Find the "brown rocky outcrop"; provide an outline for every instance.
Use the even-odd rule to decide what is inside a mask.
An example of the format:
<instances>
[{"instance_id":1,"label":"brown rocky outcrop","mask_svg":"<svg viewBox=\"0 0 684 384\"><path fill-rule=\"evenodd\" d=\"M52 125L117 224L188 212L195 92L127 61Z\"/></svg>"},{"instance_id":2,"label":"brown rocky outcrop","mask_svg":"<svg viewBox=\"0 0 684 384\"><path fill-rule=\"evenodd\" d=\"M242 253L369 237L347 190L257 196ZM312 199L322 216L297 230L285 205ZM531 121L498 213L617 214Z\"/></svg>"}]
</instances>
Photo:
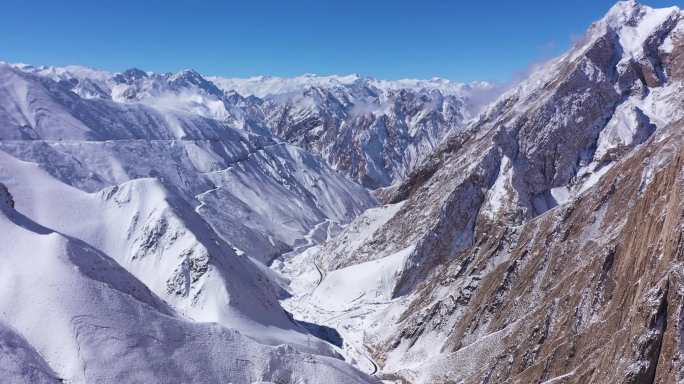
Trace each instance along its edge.
<instances>
[{"instance_id":1,"label":"brown rocky outcrop","mask_svg":"<svg viewBox=\"0 0 684 384\"><path fill-rule=\"evenodd\" d=\"M420 303L430 303L421 316L411 315L406 318L404 337L414 337L431 327L450 326L442 361L427 364L449 366L441 374L430 376L427 382L600 383L674 383L684 379L681 361L684 255L684 133L680 124L671 128L673 136L642 149L609 172L594 189L566 206L556 208L516 229L517 245L510 250L510 257L484 274L491 262L504 251L512 231L503 227L476 236L476 246L458 258L463 261L445 267L439 278L424 288L421 297L407 313L416 314ZM476 351L486 350L489 335L499 338L498 347L479 360L476 372L462 373L460 365ZM449 286L454 295L437 301L430 295L439 286ZM643 179L652 172L650 180Z\"/></svg>"}]
</instances>

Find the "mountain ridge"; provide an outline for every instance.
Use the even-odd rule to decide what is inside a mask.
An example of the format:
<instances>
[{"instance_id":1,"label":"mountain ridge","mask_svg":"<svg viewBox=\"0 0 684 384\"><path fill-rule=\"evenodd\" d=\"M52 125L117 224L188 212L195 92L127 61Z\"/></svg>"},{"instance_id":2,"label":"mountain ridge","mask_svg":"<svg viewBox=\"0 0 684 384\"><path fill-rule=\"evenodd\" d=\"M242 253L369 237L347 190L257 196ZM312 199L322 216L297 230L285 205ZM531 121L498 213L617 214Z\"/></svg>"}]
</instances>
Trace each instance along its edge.
<instances>
[{"instance_id":1,"label":"mountain ridge","mask_svg":"<svg viewBox=\"0 0 684 384\"><path fill-rule=\"evenodd\" d=\"M332 166L369 188L385 187L401 179L423 159L424 154L432 150L449 131L458 129L477 114L482 105L502 91L502 87L487 82L457 83L442 79L385 81L357 76L303 76L292 78L264 77L246 79L204 78L193 69L161 74L132 69L117 74L80 67L38 67L23 65L12 65L24 72L52 79L83 98L109 100L120 104L193 114L202 118L219 121L236 128L262 135L271 133L280 139L321 155ZM264 87L270 91L257 91Z\"/></svg>"}]
</instances>

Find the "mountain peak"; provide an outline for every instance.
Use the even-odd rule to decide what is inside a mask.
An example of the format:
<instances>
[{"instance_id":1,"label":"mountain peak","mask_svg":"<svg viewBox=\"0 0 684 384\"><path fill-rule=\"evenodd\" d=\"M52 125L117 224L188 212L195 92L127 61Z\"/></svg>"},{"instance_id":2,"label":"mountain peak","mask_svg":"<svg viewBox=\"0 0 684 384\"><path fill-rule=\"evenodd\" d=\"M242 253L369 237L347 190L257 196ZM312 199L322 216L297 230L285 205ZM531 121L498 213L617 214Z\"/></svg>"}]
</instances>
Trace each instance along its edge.
<instances>
[{"instance_id":1,"label":"mountain peak","mask_svg":"<svg viewBox=\"0 0 684 384\"><path fill-rule=\"evenodd\" d=\"M612 28L619 29L625 26L634 27L647 23L651 25L661 21L671 15L681 10L676 6L665 8L653 8L642 4L635 0L622 0L613 5L602 20L604 22Z\"/></svg>"},{"instance_id":2,"label":"mountain peak","mask_svg":"<svg viewBox=\"0 0 684 384\"><path fill-rule=\"evenodd\" d=\"M616 4L612 6L607 15L614 14L618 14L631 13L636 10L642 7L642 6L638 1L634 0L620 0Z\"/></svg>"},{"instance_id":3,"label":"mountain peak","mask_svg":"<svg viewBox=\"0 0 684 384\"><path fill-rule=\"evenodd\" d=\"M193 69L184 69L174 74L173 73L169 78L170 83L187 83L197 85L199 86L208 82L200 73Z\"/></svg>"},{"instance_id":4,"label":"mountain peak","mask_svg":"<svg viewBox=\"0 0 684 384\"><path fill-rule=\"evenodd\" d=\"M648 38L661 29L674 17L678 17L680 13L680 9L676 6L665 8L653 8L641 4L635 0L626 0L617 2L597 25L601 28L606 28L615 32L619 37L621 45L628 56L637 56L641 54L643 45Z\"/></svg>"},{"instance_id":5,"label":"mountain peak","mask_svg":"<svg viewBox=\"0 0 684 384\"><path fill-rule=\"evenodd\" d=\"M121 73L116 74L114 77L114 81L118 83L123 83L130 84L140 80L148 77L148 74L144 71L138 68L133 67L128 69Z\"/></svg>"},{"instance_id":6,"label":"mountain peak","mask_svg":"<svg viewBox=\"0 0 684 384\"><path fill-rule=\"evenodd\" d=\"M653 8L645 6L634 0L624 0L616 3L607 13L603 19L608 25L614 28L618 28L624 25L628 25L635 26L645 14Z\"/></svg>"},{"instance_id":7,"label":"mountain peak","mask_svg":"<svg viewBox=\"0 0 684 384\"><path fill-rule=\"evenodd\" d=\"M220 97L223 93L214 83L204 78L200 73L193 69L184 69L172 75L168 79L169 83L175 86L182 87L195 86L209 93Z\"/></svg>"},{"instance_id":8,"label":"mountain peak","mask_svg":"<svg viewBox=\"0 0 684 384\"><path fill-rule=\"evenodd\" d=\"M179 71L175 74L172 76L174 77L181 78L179 77L188 78L195 78L202 77L196 70L189 68L187 68L180 71Z\"/></svg>"}]
</instances>

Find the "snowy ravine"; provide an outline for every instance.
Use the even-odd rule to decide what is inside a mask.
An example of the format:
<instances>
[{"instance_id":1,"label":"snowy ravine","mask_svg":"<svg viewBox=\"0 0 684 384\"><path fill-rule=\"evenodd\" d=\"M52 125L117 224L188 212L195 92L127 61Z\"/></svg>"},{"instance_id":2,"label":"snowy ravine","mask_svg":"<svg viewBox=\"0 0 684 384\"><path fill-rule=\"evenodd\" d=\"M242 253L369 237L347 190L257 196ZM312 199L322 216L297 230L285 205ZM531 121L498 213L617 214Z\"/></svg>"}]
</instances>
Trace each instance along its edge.
<instances>
[{"instance_id":1,"label":"snowy ravine","mask_svg":"<svg viewBox=\"0 0 684 384\"><path fill-rule=\"evenodd\" d=\"M344 356L366 356L362 350L337 349L334 330L316 322L295 321L279 302L295 292L294 287L307 281L294 279L290 287L285 278L268 268L332 237L353 219L378 203L367 189L352 179L377 188L399 180L451 131L458 130L497 89L488 83L459 84L439 79L390 82L358 77L315 77L239 82L235 79L207 79L191 69L174 74L156 74L134 69L115 74L76 66L59 68L0 63L0 183L12 206L6 210L9 221L2 236L18 231L16 246L8 237L6 252L27 260L24 265L5 259L3 278L8 287L44 280L55 292L34 291L19 312L8 309L17 303L8 288L0 303L0 327L7 328L6 339L17 343L17 354L29 358L35 380L61 378L73 383L127 381L133 376L159 382L187 370L187 382L316 382L320 380L366 382L371 378L342 360ZM111 359L130 345L143 345L138 353L150 352L144 340L158 340L158 356L176 348L173 329L189 337L194 333L240 335L211 343L198 335L197 342L208 347L192 359L185 355L197 346L188 345L175 352L177 358L162 362L156 356L126 372L125 358L108 367L100 354L95 363L86 355L99 346L113 350ZM75 267L86 275L60 276L65 268L38 269L32 277L30 243L34 237L51 234L62 239L38 249L46 264L78 259ZM48 339L38 330L42 325L25 319L42 310L29 303L52 299L57 303L43 320L55 322L56 333ZM194 363L206 359L218 367L193 376ZM128 288L146 293L118 303L106 298L130 295ZM2 361L9 370L24 369L15 356ZM125 337L118 335L140 327L138 321L148 322L151 328ZM353 159L347 159L350 134L358 145ZM83 344L83 326L93 332L93 344ZM311 134L324 126L330 128L325 136L311 141ZM154 302L150 314L128 309ZM156 319L160 315L172 318L168 331ZM219 369L225 354L233 366L227 371ZM95 284L78 295L71 287ZM320 365L318 374L301 363ZM104 339L129 341L104 345ZM73 296L72 301L62 299L60 291ZM243 96L228 88L232 81ZM103 305L124 317L111 316ZM97 329L113 329L111 337ZM354 349L353 335L345 334ZM267 83L271 92L259 92ZM24 233L14 225L36 233Z\"/></svg>"},{"instance_id":2,"label":"snowy ravine","mask_svg":"<svg viewBox=\"0 0 684 384\"><path fill-rule=\"evenodd\" d=\"M182 107L186 93L208 97L216 90L188 72L165 80L167 92L144 101L119 99L117 93L135 72L118 77L113 97L98 97L81 88L77 94L62 80L5 64L0 65L0 180L3 204L0 315L4 343L17 343L16 355L32 359L23 382L60 378L72 383L165 382L175 379L190 383L310 382L316 376L334 382L370 382L370 378L342 361L332 346L289 317L277 301L286 294L266 265L279 254L297 249L309 233L316 242L322 239L317 232L347 222L377 202L365 189L329 167L320 157L280 140L268 131L255 132L231 126L229 122ZM0 358L1 369L25 369L18 357ZM78 83L92 91L103 91L95 74L87 72L90 80Z\"/></svg>"},{"instance_id":3,"label":"snowy ravine","mask_svg":"<svg viewBox=\"0 0 684 384\"><path fill-rule=\"evenodd\" d=\"M330 331L321 330L320 336L338 347L339 351L345 359L363 371L373 375L377 373L379 368L365 344L364 331L378 325L371 323L374 314L387 307L391 302L390 296L396 273L396 268L401 264L409 249L381 261L373 261L333 271L328 273L321 256L322 246L308 242L308 246L299 251L284 255L270 266L289 282L288 288L292 296L280 302L284 308L293 314L297 320L328 327ZM399 204L394 206L382 206L368 210L353 222L344 228L334 239L342 238L353 243L362 241L371 234L375 228L397 211Z\"/></svg>"},{"instance_id":4,"label":"snowy ravine","mask_svg":"<svg viewBox=\"0 0 684 384\"><path fill-rule=\"evenodd\" d=\"M2 275L8 287L37 279L55 288L54 292L35 291L20 312L8 310L16 304L8 288L0 301L0 326L8 328L6 339L17 343L17 354L30 357L35 380L61 378L73 383L127 381L133 376L161 382L187 369L187 382L250 381L311 382L348 376L354 382L367 382L370 378L341 360L346 351L335 348L334 329L292 319L279 302L295 291L270 266L326 240L378 201L358 181L375 188L400 180L451 131L459 130L498 89L488 83L459 84L440 79L384 81L358 77L304 77L292 79L208 79L189 69L173 74L158 74L132 69L117 74L75 66L60 68L0 63L0 183L12 206L6 210L9 221L3 236L19 231L17 246L7 237L6 251L27 261L22 265L6 259ZM107 367L103 358L112 359L130 344L146 349L144 340L157 340L159 356L176 347L173 328L179 335L210 334L204 323L220 334L241 335L211 344L199 336L196 342L209 344L195 359L208 359L219 368L193 375L194 361L185 355L195 347L186 345L165 363L155 357L126 373L126 359ZM33 237L51 234L62 239L37 250L46 264L78 259L76 270L86 268L85 275L60 276L62 269L39 269L30 277L33 255L28 251ZM47 339L27 317L42 310L29 303L52 299L57 303L43 320L54 321L57 332ZM146 294L118 304L104 296L129 295L128 287ZM152 331L142 330L126 339L117 333L139 328L137 321L149 322ZM112 356L97 355L95 364L86 355L99 346L112 349ZM9 370L24 369L15 356L1 361ZM94 333L92 345L83 345L81 325ZM154 320L160 315L173 318L167 331ZM147 315L133 309L142 303L156 306ZM219 369L225 353L234 366L227 371ZM95 284L80 295L70 290L72 285L84 286ZM320 364L319 374L300 364ZM73 296L72 301L61 299L61 291ZM129 340L104 345L104 339ZM110 337L98 329L116 329ZM103 306L124 316L110 316ZM23 234L15 225L36 233ZM314 133L327 128L324 138ZM158 327L160 335L149 335Z\"/></svg>"}]
</instances>

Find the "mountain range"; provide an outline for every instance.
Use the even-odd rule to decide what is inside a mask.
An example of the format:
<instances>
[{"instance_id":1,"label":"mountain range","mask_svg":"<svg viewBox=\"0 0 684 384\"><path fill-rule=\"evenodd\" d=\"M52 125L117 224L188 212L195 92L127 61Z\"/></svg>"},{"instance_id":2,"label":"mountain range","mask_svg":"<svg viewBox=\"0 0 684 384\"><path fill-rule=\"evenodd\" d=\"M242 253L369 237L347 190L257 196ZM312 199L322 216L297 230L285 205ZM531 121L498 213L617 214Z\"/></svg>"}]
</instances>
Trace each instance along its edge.
<instances>
[{"instance_id":1,"label":"mountain range","mask_svg":"<svg viewBox=\"0 0 684 384\"><path fill-rule=\"evenodd\" d=\"M684 13L677 7L656 9L628 0L619 2L564 54L543 64L518 84L505 86L484 82L462 84L443 79L384 81L356 75L234 78L206 77L192 70L162 74L133 69L115 73L76 66L60 67L0 63L0 334L0 369L8 383L222 383L645 383L684 383L684 70Z\"/></svg>"}]
</instances>

